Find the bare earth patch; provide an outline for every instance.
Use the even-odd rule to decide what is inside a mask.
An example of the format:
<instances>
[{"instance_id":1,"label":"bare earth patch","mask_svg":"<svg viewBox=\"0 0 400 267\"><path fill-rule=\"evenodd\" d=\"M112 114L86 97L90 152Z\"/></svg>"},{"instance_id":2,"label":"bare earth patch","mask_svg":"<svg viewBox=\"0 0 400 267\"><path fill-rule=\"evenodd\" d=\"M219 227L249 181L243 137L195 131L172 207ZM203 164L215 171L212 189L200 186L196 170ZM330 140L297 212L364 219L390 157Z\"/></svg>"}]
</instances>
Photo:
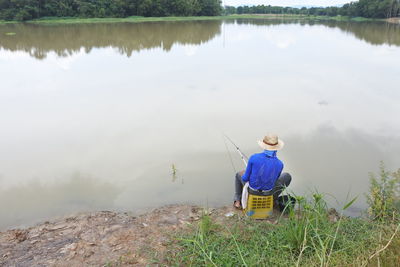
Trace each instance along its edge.
<instances>
[{"instance_id":1,"label":"bare earth patch","mask_svg":"<svg viewBox=\"0 0 400 267\"><path fill-rule=\"evenodd\" d=\"M205 211L200 207L185 205L173 205L159 208L138 217L131 216L127 213L119 213L107 211L80 214L49 222L25 229L15 229L0 233L0 266L92 266L145 266L152 263L154 257L161 259L166 251L166 247L171 240L175 232L187 229L189 225L196 223L204 212L208 213L218 221L222 223L230 218L235 213L242 216L241 212L229 207L224 207Z\"/></svg>"},{"instance_id":2,"label":"bare earth patch","mask_svg":"<svg viewBox=\"0 0 400 267\"><path fill-rule=\"evenodd\" d=\"M400 18L390 18L386 19L387 22L391 23L400 24Z\"/></svg>"}]
</instances>

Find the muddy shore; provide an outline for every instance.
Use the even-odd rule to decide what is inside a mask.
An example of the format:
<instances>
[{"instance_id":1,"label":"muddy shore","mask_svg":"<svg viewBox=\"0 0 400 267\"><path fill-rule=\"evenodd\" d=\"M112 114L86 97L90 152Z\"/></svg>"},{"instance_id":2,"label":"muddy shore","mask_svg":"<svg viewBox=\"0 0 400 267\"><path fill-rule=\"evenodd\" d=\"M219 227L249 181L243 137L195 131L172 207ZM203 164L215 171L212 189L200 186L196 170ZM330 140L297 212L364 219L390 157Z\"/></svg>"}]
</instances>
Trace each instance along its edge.
<instances>
[{"instance_id":1,"label":"muddy shore","mask_svg":"<svg viewBox=\"0 0 400 267\"><path fill-rule=\"evenodd\" d=\"M174 232L187 230L191 225L195 225L205 211L218 220L229 220L234 213L242 216L240 211L236 211L230 207L224 207L207 210L196 206L182 205L173 205L159 208L142 215L136 217L126 213L122 213L106 211L80 214L42 223L26 229L16 229L0 232L0 266L16 266L20 267L31 266L143 266L153 263L155 258L161 261L169 243L173 241Z\"/></svg>"}]
</instances>

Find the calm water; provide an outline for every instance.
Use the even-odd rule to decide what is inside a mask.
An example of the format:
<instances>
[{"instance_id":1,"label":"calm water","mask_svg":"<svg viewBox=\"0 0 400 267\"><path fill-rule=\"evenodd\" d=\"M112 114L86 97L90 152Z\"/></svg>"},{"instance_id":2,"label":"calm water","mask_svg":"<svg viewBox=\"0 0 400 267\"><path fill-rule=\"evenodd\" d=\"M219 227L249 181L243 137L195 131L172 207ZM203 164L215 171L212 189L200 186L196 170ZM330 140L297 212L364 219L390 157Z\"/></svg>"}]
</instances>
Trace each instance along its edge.
<instances>
[{"instance_id":1,"label":"calm water","mask_svg":"<svg viewBox=\"0 0 400 267\"><path fill-rule=\"evenodd\" d=\"M353 208L354 214L365 208L363 193L368 190L368 172L377 171L381 159L390 170L400 167L400 26L391 24L334 22L325 23L282 21L245 20L241 21L223 21L53 26L21 25L0 25L0 229L24 225L75 212L108 209L140 212L160 205L174 203L192 203L209 206L230 204L233 192L233 171L222 135L224 131L248 154L259 152L256 141L267 132L277 132L286 143L286 148L278 154L293 177L291 188L297 195L314 190L335 195L340 204L349 196L361 195ZM236 171L244 166L234 150L230 147ZM176 176L172 175L172 163L178 169Z\"/></svg>"}]
</instances>

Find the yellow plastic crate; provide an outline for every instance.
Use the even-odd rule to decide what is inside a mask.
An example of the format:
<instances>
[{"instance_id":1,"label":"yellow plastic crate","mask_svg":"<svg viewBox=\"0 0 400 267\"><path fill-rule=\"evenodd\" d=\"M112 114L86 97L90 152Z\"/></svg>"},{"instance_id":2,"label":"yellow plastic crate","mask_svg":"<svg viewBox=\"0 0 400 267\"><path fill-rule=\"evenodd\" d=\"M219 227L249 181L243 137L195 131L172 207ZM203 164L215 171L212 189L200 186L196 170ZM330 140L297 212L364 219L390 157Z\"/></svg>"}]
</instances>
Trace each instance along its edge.
<instances>
[{"instance_id":1,"label":"yellow plastic crate","mask_svg":"<svg viewBox=\"0 0 400 267\"><path fill-rule=\"evenodd\" d=\"M267 218L272 215L273 209L273 195L263 196L258 195L254 195L249 193L247 205L246 209L244 210L246 215L251 218L258 219L263 219Z\"/></svg>"}]
</instances>

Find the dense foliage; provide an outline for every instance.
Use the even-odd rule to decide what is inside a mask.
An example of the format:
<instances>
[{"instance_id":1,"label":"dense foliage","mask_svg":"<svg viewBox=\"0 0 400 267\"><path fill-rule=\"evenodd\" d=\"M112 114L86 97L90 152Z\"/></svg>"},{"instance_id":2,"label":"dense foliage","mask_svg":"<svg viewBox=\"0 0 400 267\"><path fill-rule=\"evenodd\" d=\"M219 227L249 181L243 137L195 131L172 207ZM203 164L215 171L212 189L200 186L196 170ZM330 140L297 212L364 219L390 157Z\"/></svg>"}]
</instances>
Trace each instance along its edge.
<instances>
[{"instance_id":1,"label":"dense foliage","mask_svg":"<svg viewBox=\"0 0 400 267\"><path fill-rule=\"evenodd\" d=\"M152 17L173 16L212 16L219 15L222 9L220 0L0 0L0 20L15 20L22 21L45 17L81 17L85 18L98 17L117 17L140 16Z\"/></svg>"},{"instance_id":2,"label":"dense foliage","mask_svg":"<svg viewBox=\"0 0 400 267\"><path fill-rule=\"evenodd\" d=\"M240 6L236 8L230 6L225 8L225 12L228 14L290 14L307 15L330 16L339 16L337 15L355 17L378 18L387 18L400 16L400 0L361 0L359 1L346 4L341 7L333 7L319 8L315 7L307 8L306 7L300 8L285 7L260 5L256 6Z\"/></svg>"}]
</instances>

